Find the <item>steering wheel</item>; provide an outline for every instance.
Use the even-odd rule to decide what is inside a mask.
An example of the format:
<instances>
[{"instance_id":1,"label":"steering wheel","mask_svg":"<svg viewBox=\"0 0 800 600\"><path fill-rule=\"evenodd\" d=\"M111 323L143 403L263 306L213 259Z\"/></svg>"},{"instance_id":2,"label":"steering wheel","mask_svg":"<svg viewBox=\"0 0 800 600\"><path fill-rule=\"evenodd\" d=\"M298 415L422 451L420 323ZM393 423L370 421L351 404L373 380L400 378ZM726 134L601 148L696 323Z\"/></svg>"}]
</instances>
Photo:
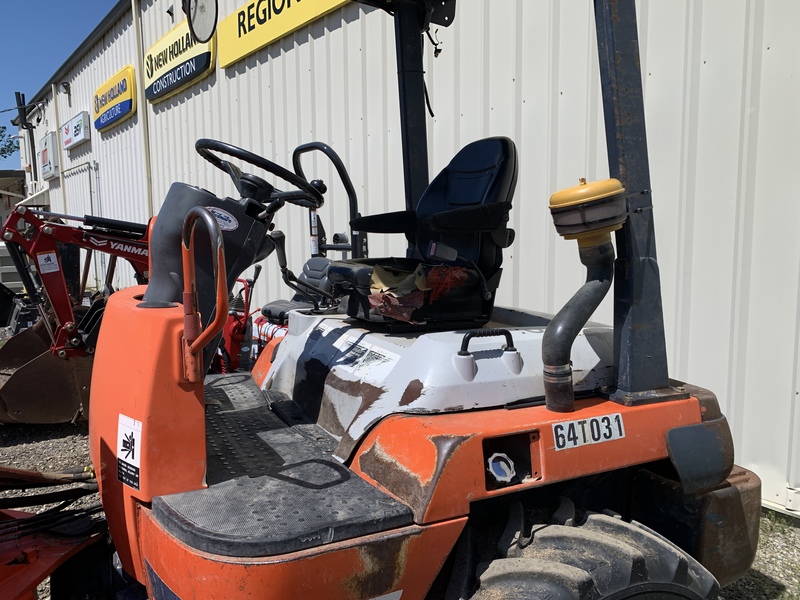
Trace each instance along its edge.
<instances>
[{"instance_id":1,"label":"steering wheel","mask_svg":"<svg viewBox=\"0 0 800 600\"><path fill-rule=\"evenodd\" d=\"M198 154L214 166L227 173L233 178L238 187L242 173L238 168L229 162L220 158L214 153L219 153L239 159L254 166L258 167L276 176L298 189L286 192L277 190L270 196L273 201L292 203L302 207L315 209L322 206L324 200L321 192L305 179L277 164L251 152L224 142L216 140L202 138L197 140L195 147Z\"/></svg>"}]
</instances>

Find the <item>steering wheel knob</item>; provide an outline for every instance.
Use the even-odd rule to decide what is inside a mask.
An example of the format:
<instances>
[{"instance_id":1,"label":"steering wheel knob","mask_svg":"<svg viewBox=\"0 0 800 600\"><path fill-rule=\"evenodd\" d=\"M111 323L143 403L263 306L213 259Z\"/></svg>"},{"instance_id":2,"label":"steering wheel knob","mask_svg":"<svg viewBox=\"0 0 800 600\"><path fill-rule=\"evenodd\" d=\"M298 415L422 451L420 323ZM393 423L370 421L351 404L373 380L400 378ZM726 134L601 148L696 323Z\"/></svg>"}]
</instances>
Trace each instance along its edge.
<instances>
[{"instance_id":1,"label":"steering wheel knob","mask_svg":"<svg viewBox=\"0 0 800 600\"><path fill-rule=\"evenodd\" d=\"M323 180L319 179L315 179L310 182L310 185L316 189L321 194L325 194L327 191L327 187Z\"/></svg>"}]
</instances>

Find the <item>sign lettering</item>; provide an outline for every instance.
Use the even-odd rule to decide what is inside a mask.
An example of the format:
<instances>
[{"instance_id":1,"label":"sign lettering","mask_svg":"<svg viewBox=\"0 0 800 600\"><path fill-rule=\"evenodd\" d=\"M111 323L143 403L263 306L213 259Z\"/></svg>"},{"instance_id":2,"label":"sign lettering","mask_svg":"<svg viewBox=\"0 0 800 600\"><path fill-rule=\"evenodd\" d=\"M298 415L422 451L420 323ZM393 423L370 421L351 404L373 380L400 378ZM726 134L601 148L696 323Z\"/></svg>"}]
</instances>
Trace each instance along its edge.
<instances>
[{"instance_id":1,"label":"sign lettering","mask_svg":"<svg viewBox=\"0 0 800 600\"><path fill-rule=\"evenodd\" d=\"M146 52L144 57L145 83L145 97L152 102L163 100L206 76L214 70L216 40L212 38L207 44L196 43L189 32L188 21L185 20L169 32Z\"/></svg>"},{"instance_id":2,"label":"sign lettering","mask_svg":"<svg viewBox=\"0 0 800 600\"><path fill-rule=\"evenodd\" d=\"M130 66L126 66L107 81L95 91L93 103L93 118L95 129L102 130L116 124L133 115L136 109L136 98L134 68Z\"/></svg>"},{"instance_id":3,"label":"sign lettering","mask_svg":"<svg viewBox=\"0 0 800 600\"><path fill-rule=\"evenodd\" d=\"M220 22L218 32L220 46L219 51L220 65L225 67L316 20L347 3L350 0L251 0Z\"/></svg>"}]
</instances>

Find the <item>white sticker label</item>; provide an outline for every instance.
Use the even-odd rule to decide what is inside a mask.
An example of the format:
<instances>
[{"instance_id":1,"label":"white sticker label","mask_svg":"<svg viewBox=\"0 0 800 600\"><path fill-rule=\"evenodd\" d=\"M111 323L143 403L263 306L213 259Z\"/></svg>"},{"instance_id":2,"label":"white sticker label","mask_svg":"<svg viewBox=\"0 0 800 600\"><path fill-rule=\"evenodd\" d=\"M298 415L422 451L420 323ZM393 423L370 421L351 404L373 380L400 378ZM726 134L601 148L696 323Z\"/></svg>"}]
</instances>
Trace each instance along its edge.
<instances>
[{"instance_id":1,"label":"white sticker label","mask_svg":"<svg viewBox=\"0 0 800 600\"><path fill-rule=\"evenodd\" d=\"M552 424L556 451L570 449L586 445L600 443L625 438L625 432L623 419L620 413Z\"/></svg>"},{"instance_id":2,"label":"white sticker label","mask_svg":"<svg viewBox=\"0 0 800 600\"><path fill-rule=\"evenodd\" d=\"M337 367L371 382L380 382L389 374L400 359L399 355L378 346L370 344L353 336L342 336L332 344L341 354L333 364Z\"/></svg>"},{"instance_id":3,"label":"white sticker label","mask_svg":"<svg viewBox=\"0 0 800 600\"><path fill-rule=\"evenodd\" d=\"M142 447L142 423L120 413L118 423L117 454L118 480L139 491L140 479L140 458Z\"/></svg>"},{"instance_id":4,"label":"white sticker label","mask_svg":"<svg viewBox=\"0 0 800 600\"><path fill-rule=\"evenodd\" d=\"M40 274L58 272L60 269L57 256L55 252L46 252L37 254L37 259L38 269Z\"/></svg>"},{"instance_id":5,"label":"white sticker label","mask_svg":"<svg viewBox=\"0 0 800 600\"><path fill-rule=\"evenodd\" d=\"M211 206L204 207L215 217L222 231L233 231L237 229L239 225L237 219L230 213L222 209Z\"/></svg>"}]
</instances>

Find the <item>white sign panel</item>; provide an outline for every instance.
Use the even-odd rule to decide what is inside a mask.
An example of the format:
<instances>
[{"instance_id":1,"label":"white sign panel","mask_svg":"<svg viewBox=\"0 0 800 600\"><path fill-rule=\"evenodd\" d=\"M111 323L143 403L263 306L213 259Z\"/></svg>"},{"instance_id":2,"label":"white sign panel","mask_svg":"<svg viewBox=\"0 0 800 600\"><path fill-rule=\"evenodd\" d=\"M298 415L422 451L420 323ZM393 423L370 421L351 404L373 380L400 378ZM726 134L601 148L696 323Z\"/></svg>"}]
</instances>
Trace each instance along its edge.
<instances>
[{"instance_id":1,"label":"white sign panel","mask_svg":"<svg viewBox=\"0 0 800 600\"><path fill-rule=\"evenodd\" d=\"M83 111L61 126L61 133L62 149L68 149L90 140L90 123L89 116L87 111Z\"/></svg>"},{"instance_id":2,"label":"white sign panel","mask_svg":"<svg viewBox=\"0 0 800 600\"><path fill-rule=\"evenodd\" d=\"M42 177L45 181L56 178L59 174L58 169L58 159L59 151L56 138L56 132L48 132L40 141L39 145L41 149L38 154Z\"/></svg>"},{"instance_id":3,"label":"white sign panel","mask_svg":"<svg viewBox=\"0 0 800 600\"><path fill-rule=\"evenodd\" d=\"M142 448L142 422L120 413L118 422L117 457L118 479L127 486L139 490L140 480L140 456Z\"/></svg>"},{"instance_id":4,"label":"white sign panel","mask_svg":"<svg viewBox=\"0 0 800 600\"><path fill-rule=\"evenodd\" d=\"M38 253L37 256L38 269L40 274L52 273L60 271L58 258L55 252L45 252L43 253Z\"/></svg>"}]
</instances>

